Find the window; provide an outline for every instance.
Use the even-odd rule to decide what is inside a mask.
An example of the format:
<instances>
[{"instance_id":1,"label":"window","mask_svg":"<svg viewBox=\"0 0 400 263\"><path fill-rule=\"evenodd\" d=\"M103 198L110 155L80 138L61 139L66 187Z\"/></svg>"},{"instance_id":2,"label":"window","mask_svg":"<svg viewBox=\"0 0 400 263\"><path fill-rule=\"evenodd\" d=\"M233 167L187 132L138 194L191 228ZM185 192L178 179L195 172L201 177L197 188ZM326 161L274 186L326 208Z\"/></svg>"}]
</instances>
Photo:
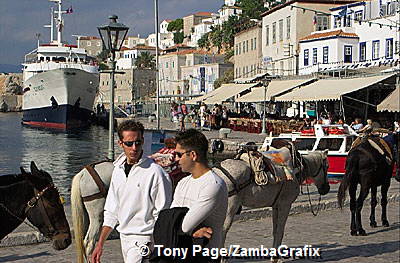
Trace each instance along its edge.
<instances>
[{"instance_id":1,"label":"window","mask_svg":"<svg viewBox=\"0 0 400 263\"><path fill-rule=\"evenodd\" d=\"M363 20L363 11L359 11L355 12L355 19L354 17L355 21L359 21L359 22Z\"/></svg>"},{"instance_id":2,"label":"window","mask_svg":"<svg viewBox=\"0 0 400 263\"><path fill-rule=\"evenodd\" d=\"M325 47L323 47L323 64L327 64L328 62L329 51L329 47L327 46Z\"/></svg>"},{"instance_id":3,"label":"window","mask_svg":"<svg viewBox=\"0 0 400 263\"><path fill-rule=\"evenodd\" d=\"M347 27L351 27L352 25L352 21L351 14L347 14L344 18L344 26Z\"/></svg>"},{"instance_id":4,"label":"window","mask_svg":"<svg viewBox=\"0 0 400 263\"><path fill-rule=\"evenodd\" d=\"M238 45L238 53L240 56L241 52L241 41Z\"/></svg>"},{"instance_id":5,"label":"window","mask_svg":"<svg viewBox=\"0 0 400 263\"><path fill-rule=\"evenodd\" d=\"M286 30L287 28L286 33L286 39L290 39L290 35L291 31L290 33L291 24L290 21L291 23L291 18L289 15L286 19Z\"/></svg>"},{"instance_id":6,"label":"window","mask_svg":"<svg viewBox=\"0 0 400 263\"><path fill-rule=\"evenodd\" d=\"M296 138L295 143L297 150L312 150L314 146L316 139L317 138Z\"/></svg>"},{"instance_id":7,"label":"window","mask_svg":"<svg viewBox=\"0 0 400 263\"><path fill-rule=\"evenodd\" d=\"M249 42L250 41L246 40L246 52L250 51L249 50Z\"/></svg>"},{"instance_id":8,"label":"window","mask_svg":"<svg viewBox=\"0 0 400 263\"><path fill-rule=\"evenodd\" d=\"M268 47L269 43L269 32L270 34L269 29L269 25L267 25L266 28L266 44Z\"/></svg>"},{"instance_id":9,"label":"window","mask_svg":"<svg viewBox=\"0 0 400 263\"><path fill-rule=\"evenodd\" d=\"M387 9L388 15L394 15L396 11L396 2L394 1L389 3L388 4L388 11Z\"/></svg>"},{"instance_id":10,"label":"window","mask_svg":"<svg viewBox=\"0 0 400 263\"><path fill-rule=\"evenodd\" d=\"M254 50L256 50L257 46L256 44L257 38L254 38Z\"/></svg>"},{"instance_id":11,"label":"window","mask_svg":"<svg viewBox=\"0 0 400 263\"><path fill-rule=\"evenodd\" d=\"M276 23L275 21L272 25L272 43L276 43Z\"/></svg>"},{"instance_id":12,"label":"window","mask_svg":"<svg viewBox=\"0 0 400 263\"><path fill-rule=\"evenodd\" d=\"M172 68L174 68L174 60L172 63Z\"/></svg>"},{"instance_id":13,"label":"window","mask_svg":"<svg viewBox=\"0 0 400 263\"><path fill-rule=\"evenodd\" d=\"M317 63L317 48L313 48L313 65L316 65Z\"/></svg>"},{"instance_id":14,"label":"window","mask_svg":"<svg viewBox=\"0 0 400 263\"><path fill-rule=\"evenodd\" d=\"M343 143L344 139L342 138L321 138L318 144L317 149L318 150L323 150L327 149L333 151L338 151Z\"/></svg>"},{"instance_id":15,"label":"window","mask_svg":"<svg viewBox=\"0 0 400 263\"><path fill-rule=\"evenodd\" d=\"M341 26L341 17L339 16L334 16L334 28L340 28Z\"/></svg>"},{"instance_id":16,"label":"window","mask_svg":"<svg viewBox=\"0 0 400 263\"><path fill-rule=\"evenodd\" d=\"M281 75L284 75L284 62L282 61L280 61L280 69Z\"/></svg>"},{"instance_id":17,"label":"window","mask_svg":"<svg viewBox=\"0 0 400 263\"><path fill-rule=\"evenodd\" d=\"M99 40L97 43L97 46L101 46L101 42Z\"/></svg>"},{"instance_id":18,"label":"window","mask_svg":"<svg viewBox=\"0 0 400 263\"><path fill-rule=\"evenodd\" d=\"M377 41L373 41L372 44L372 59L375 60L379 59L379 40L375 40Z\"/></svg>"},{"instance_id":19,"label":"window","mask_svg":"<svg viewBox=\"0 0 400 263\"><path fill-rule=\"evenodd\" d=\"M280 20L279 21L279 41L283 41L283 19L282 19Z\"/></svg>"},{"instance_id":20,"label":"window","mask_svg":"<svg viewBox=\"0 0 400 263\"><path fill-rule=\"evenodd\" d=\"M166 62L166 68L168 68L168 62Z\"/></svg>"},{"instance_id":21,"label":"window","mask_svg":"<svg viewBox=\"0 0 400 263\"><path fill-rule=\"evenodd\" d=\"M344 46L344 63L351 63L352 61L352 46Z\"/></svg>"},{"instance_id":22,"label":"window","mask_svg":"<svg viewBox=\"0 0 400 263\"><path fill-rule=\"evenodd\" d=\"M359 58L360 62L362 62L366 61L366 42L362 42L361 44L360 42Z\"/></svg>"},{"instance_id":23,"label":"window","mask_svg":"<svg viewBox=\"0 0 400 263\"><path fill-rule=\"evenodd\" d=\"M87 41L87 46L91 46L91 42L89 41Z\"/></svg>"},{"instance_id":24,"label":"window","mask_svg":"<svg viewBox=\"0 0 400 263\"><path fill-rule=\"evenodd\" d=\"M385 57L390 59L393 58L393 38L389 38L391 39L386 39L386 44Z\"/></svg>"},{"instance_id":25,"label":"window","mask_svg":"<svg viewBox=\"0 0 400 263\"><path fill-rule=\"evenodd\" d=\"M253 50L253 39L251 39L250 42L250 50Z\"/></svg>"},{"instance_id":26,"label":"window","mask_svg":"<svg viewBox=\"0 0 400 263\"><path fill-rule=\"evenodd\" d=\"M317 31L326 30L329 28L329 20L327 15L320 15L320 14L316 16L316 29Z\"/></svg>"},{"instance_id":27,"label":"window","mask_svg":"<svg viewBox=\"0 0 400 263\"><path fill-rule=\"evenodd\" d=\"M304 51L304 66L308 66L309 64L309 51L310 50L306 49Z\"/></svg>"}]
</instances>

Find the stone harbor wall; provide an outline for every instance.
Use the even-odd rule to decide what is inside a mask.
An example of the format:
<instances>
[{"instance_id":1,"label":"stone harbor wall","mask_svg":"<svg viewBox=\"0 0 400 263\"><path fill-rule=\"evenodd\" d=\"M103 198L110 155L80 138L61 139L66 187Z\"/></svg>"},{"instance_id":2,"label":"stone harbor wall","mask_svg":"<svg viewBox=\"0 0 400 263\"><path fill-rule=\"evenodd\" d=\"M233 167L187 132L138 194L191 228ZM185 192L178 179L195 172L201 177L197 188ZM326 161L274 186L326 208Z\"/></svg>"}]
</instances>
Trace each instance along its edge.
<instances>
[{"instance_id":1,"label":"stone harbor wall","mask_svg":"<svg viewBox=\"0 0 400 263\"><path fill-rule=\"evenodd\" d=\"M22 107L22 100L23 88L22 73L0 73L0 111L4 112L13 111L20 111Z\"/></svg>"}]
</instances>

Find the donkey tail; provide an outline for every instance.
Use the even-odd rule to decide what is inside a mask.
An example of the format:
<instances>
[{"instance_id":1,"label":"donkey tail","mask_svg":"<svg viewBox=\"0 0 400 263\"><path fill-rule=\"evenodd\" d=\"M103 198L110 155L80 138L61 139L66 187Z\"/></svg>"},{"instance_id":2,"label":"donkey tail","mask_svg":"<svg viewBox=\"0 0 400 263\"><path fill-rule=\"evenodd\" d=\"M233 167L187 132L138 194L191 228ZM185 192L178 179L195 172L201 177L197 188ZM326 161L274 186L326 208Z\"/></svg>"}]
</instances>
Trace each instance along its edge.
<instances>
[{"instance_id":1,"label":"donkey tail","mask_svg":"<svg viewBox=\"0 0 400 263\"><path fill-rule=\"evenodd\" d=\"M350 185L353 175L357 172L358 164L357 166L358 162L356 155L354 153L356 152L352 152L347 156L346 163L346 171L344 176L340 184L337 196L339 207L342 209L344 205L344 202L346 198L346 191Z\"/></svg>"},{"instance_id":2,"label":"donkey tail","mask_svg":"<svg viewBox=\"0 0 400 263\"><path fill-rule=\"evenodd\" d=\"M72 216L74 235L74 240L76 248L77 254L77 263L84 263L86 258L84 242L83 237L84 233L84 218L83 220L84 212L83 201L81 196L80 185L80 181L84 173L84 169L82 171L75 175L72 181L71 194L71 206Z\"/></svg>"}]
</instances>

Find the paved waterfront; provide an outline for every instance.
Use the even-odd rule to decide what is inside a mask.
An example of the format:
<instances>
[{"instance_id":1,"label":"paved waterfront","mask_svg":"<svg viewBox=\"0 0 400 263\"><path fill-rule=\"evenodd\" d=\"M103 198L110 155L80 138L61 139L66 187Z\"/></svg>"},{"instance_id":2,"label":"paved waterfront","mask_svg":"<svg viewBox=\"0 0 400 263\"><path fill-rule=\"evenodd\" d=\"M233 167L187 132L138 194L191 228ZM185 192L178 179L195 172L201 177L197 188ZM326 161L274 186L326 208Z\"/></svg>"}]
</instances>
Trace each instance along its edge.
<instances>
[{"instance_id":1,"label":"paved waterfront","mask_svg":"<svg viewBox=\"0 0 400 263\"><path fill-rule=\"evenodd\" d=\"M349 223L350 213L348 209L322 211L316 218L309 213L290 216L288 220L283 243L291 247L302 247L307 244L320 248L322 259L286 259L285 262L295 261L300 263L307 262L363 262L367 263L374 262L399 262L400 254L400 207L398 201L388 204L388 215L391 226L387 228L379 227L375 229L371 229L368 222L369 208L367 204L363 212L365 229L369 235L365 237L353 237L349 235ZM0 262L36 263L65 262L75 262L73 245L63 251L56 252L51 248L49 242L35 245L0 248ZM272 228L271 218L236 222L229 233L226 244L233 244L248 247L271 246L272 242L271 234ZM119 240L108 240L106 246L102 262L122 262ZM233 260L230 262L268 262L268 260Z\"/></svg>"}]
</instances>

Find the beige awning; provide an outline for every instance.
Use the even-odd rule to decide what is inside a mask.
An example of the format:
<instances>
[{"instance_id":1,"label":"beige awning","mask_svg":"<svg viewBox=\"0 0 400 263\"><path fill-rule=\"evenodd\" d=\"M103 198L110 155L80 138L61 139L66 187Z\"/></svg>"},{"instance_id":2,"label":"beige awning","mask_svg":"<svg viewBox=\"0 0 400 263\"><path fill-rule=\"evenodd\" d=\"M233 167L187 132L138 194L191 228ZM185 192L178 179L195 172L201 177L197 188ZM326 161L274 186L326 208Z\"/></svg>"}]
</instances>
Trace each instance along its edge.
<instances>
[{"instance_id":1,"label":"beige awning","mask_svg":"<svg viewBox=\"0 0 400 263\"><path fill-rule=\"evenodd\" d=\"M185 101L185 104L197 104L197 103L202 101L207 98L209 94L204 94L204 95L197 97L191 99L187 101Z\"/></svg>"},{"instance_id":2,"label":"beige awning","mask_svg":"<svg viewBox=\"0 0 400 263\"><path fill-rule=\"evenodd\" d=\"M368 77L357 78L341 79L325 79L319 80L311 84L294 90L286 94L275 98L276 101L321 101L336 100L340 100L341 96L370 86L374 84L382 81L394 75L392 74L388 75L383 75Z\"/></svg>"},{"instance_id":3,"label":"beige awning","mask_svg":"<svg viewBox=\"0 0 400 263\"><path fill-rule=\"evenodd\" d=\"M383 111L396 112L400 112L400 89L398 86L393 92L380 103L377 107L377 111Z\"/></svg>"},{"instance_id":4,"label":"beige awning","mask_svg":"<svg viewBox=\"0 0 400 263\"><path fill-rule=\"evenodd\" d=\"M274 80L270 82L266 90L266 100L270 100L272 96L276 96L276 95L301 85L305 83L309 82L313 79L298 79L296 80ZM251 92L235 100L237 102L260 102L264 101L264 89L261 85L261 87L258 87L252 88Z\"/></svg>"},{"instance_id":5,"label":"beige awning","mask_svg":"<svg viewBox=\"0 0 400 263\"><path fill-rule=\"evenodd\" d=\"M220 87L212 92L213 94L210 93L211 96L210 96L203 101L207 104L223 103L222 102L241 93L244 91L249 89L256 85L258 85L258 83L252 83L250 84L224 84Z\"/></svg>"}]
</instances>

